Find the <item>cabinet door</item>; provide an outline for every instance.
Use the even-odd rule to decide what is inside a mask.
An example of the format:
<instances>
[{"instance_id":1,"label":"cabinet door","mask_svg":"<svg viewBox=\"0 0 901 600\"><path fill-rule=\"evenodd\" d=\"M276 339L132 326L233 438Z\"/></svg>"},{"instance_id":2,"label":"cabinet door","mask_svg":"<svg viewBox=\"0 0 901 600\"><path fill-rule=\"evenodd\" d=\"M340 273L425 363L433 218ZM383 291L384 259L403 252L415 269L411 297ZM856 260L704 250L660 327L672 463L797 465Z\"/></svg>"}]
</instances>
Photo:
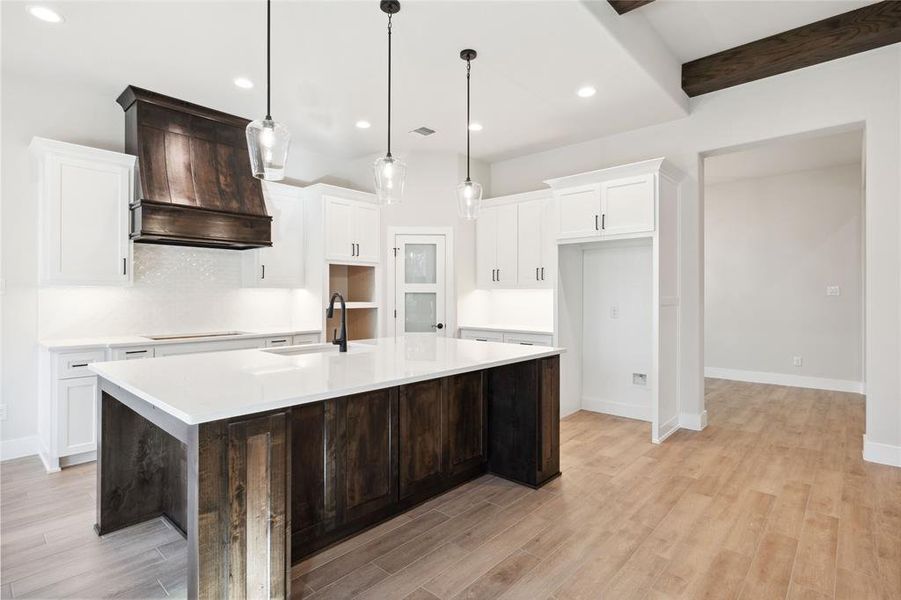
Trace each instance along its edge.
<instances>
[{"instance_id":1,"label":"cabinet door","mask_svg":"<svg viewBox=\"0 0 901 600\"><path fill-rule=\"evenodd\" d=\"M96 441L97 405L98 389L97 378L92 376L58 381L57 396L58 438L58 456L64 456L96 450Z\"/></svg>"},{"instance_id":2,"label":"cabinet door","mask_svg":"<svg viewBox=\"0 0 901 600\"><path fill-rule=\"evenodd\" d=\"M133 168L117 162L87 159L51 154L44 161L41 171L42 273L41 282L87 285L100 285L127 284L131 278L131 262L128 226L128 206L133 194Z\"/></svg>"},{"instance_id":3,"label":"cabinet door","mask_svg":"<svg viewBox=\"0 0 901 600\"><path fill-rule=\"evenodd\" d=\"M533 200L517 204L517 282L520 287L541 287L542 247L542 232L543 200Z\"/></svg>"},{"instance_id":4,"label":"cabinet door","mask_svg":"<svg viewBox=\"0 0 901 600\"><path fill-rule=\"evenodd\" d=\"M557 241L558 229L557 222L558 216L555 201L551 198L547 198L541 201L541 231L539 241L541 252L541 259L539 276L541 287L553 288L555 279L557 264Z\"/></svg>"},{"instance_id":5,"label":"cabinet door","mask_svg":"<svg viewBox=\"0 0 901 600\"><path fill-rule=\"evenodd\" d=\"M304 286L304 245L303 206L298 194L288 194L267 190L265 196L267 208L272 218L272 246L248 252L249 257L254 258L251 270L246 278L254 285L261 287L280 287L295 288Z\"/></svg>"},{"instance_id":6,"label":"cabinet door","mask_svg":"<svg viewBox=\"0 0 901 600\"><path fill-rule=\"evenodd\" d=\"M338 514L342 524L350 524L383 510L390 511L391 505L397 502L397 434L396 430L397 398L396 387L341 398L338 403L338 424L340 472L337 496Z\"/></svg>"},{"instance_id":7,"label":"cabinet door","mask_svg":"<svg viewBox=\"0 0 901 600\"><path fill-rule=\"evenodd\" d=\"M607 182L603 183L601 191L603 222L603 235L611 235L649 232L655 229L655 174L646 175Z\"/></svg>"},{"instance_id":8,"label":"cabinet door","mask_svg":"<svg viewBox=\"0 0 901 600\"><path fill-rule=\"evenodd\" d=\"M357 204L354 208L354 231L353 242L357 244L355 260L364 262L379 262L380 234L379 211L378 206L369 204Z\"/></svg>"},{"instance_id":9,"label":"cabinet door","mask_svg":"<svg viewBox=\"0 0 901 600\"><path fill-rule=\"evenodd\" d=\"M446 407L445 419L447 447L447 471L452 478L459 475L483 468L486 458L485 446L487 431L485 424L485 408L482 381L482 372L476 371L447 378Z\"/></svg>"},{"instance_id":10,"label":"cabinet door","mask_svg":"<svg viewBox=\"0 0 901 600\"><path fill-rule=\"evenodd\" d=\"M563 239L599 235L600 231L600 217L601 211L600 192L598 186L571 190L565 190L557 194L559 232L558 237Z\"/></svg>"},{"instance_id":11,"label":"cabinet door","mask_svg":"<svg viewBox=\"0 0 901 600\"><path fill-rule=\"evenodd\" d=\"M497 206L497 225L495 234L497 241L497 255L496 262L497 272L496 277L498 287L513 287L516 283L517 259L517 244L516 221L517 208L515 204Z\"/></svg>"},{"instance_id":12,"label":"cabinet door","mask_svg":"<svg viewBox=\"0 0 901 600\"><path fill-rule=\"evenodd\" d=\"M496 233L497 227L497 217L498 213L496 208L484 208L476 222L476 257L477 287L481 289L496 287L497 243Z\"/></svg>"},{"instance_id":13,"label":"cabinet door","mask_svg":"<svg viewBox=\"0 0 901 600\"><path fill-rule=\"evenodd\" d=\"M337 421L335 412L339 401L330 400L293 407L291 413L291 457L292 481L291 507L292 557L297 558L309 554L321 547L323 536L337 527L336 497L337 485L336 469L337 449Z\"/></svg>"},{"instance_id":14,"label":"cabinet door","mask_svg":"<svg viewBox=\"0 0 901 600\"><path fill-rule=\"evenodd\" d=\"M353 202L337 198L325 197L325 222L326 250L328 259L346 261L351 259L355 253L353 234L354 206Z\"/></svg>"},{"instance_id":15,"label":"cabinet door","mask_svg":"<svg viewBox=\"0 0 901 600\"><path fill-rule=\"evenodd\" d=\"M443 482L445 445L443 415L443 380L436 379L403 386L399 388L398 407L399 460L399 494L402 499L418 494L423 495L431 495L440 488Z\"/></svg>"}]
</instances>

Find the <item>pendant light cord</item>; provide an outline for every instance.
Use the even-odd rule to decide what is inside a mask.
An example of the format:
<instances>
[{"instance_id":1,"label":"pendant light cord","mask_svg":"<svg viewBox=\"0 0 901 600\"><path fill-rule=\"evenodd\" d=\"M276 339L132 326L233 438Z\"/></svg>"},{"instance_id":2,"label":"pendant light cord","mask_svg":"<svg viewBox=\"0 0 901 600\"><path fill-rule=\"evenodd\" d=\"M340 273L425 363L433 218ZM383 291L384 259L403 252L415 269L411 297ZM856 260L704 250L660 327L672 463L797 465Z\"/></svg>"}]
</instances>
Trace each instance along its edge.
<instances>
[{"instance_id":1,"label":"pendant light cord","mask_svg":"<svg viewBox=\"0 0 901 600\"><path fill-rule=\"evenodd\" d=\"M391 158L391 94L392 72L392 14L388 14L388 85L387 108L387 157Z\"/></svg>"},{"instance_id":2,"label":"pendant light cord","mask_svg":"<svg viewBox=\"0 0 901 600\"><path fill-rule=\"evenodd\" d=\"M271 120L271 0L267 0L267 76L267 107L266 120Z\"/></svg>"},{"instance_id":3,"label":"pendant light cord","mask_svg":"<svg viewBox=\"0 0 901 600\"><path fill-rule=\"evenodd\" d=\"M466 75L467 83L467 111L466 115L467 127L467 173L466 182L470 181L470 116L470 81L471 61L467 59L467 71Z\"/></svg>"}]
</instances>

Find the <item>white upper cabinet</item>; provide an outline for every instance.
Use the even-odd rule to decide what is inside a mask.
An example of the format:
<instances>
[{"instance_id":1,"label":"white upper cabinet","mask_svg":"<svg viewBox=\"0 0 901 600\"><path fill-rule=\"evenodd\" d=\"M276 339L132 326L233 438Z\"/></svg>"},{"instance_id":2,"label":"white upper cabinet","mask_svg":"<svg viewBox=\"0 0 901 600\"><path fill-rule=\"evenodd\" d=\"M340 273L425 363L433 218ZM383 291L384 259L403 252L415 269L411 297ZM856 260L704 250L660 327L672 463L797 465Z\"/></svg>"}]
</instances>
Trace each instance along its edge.
<instances>
[{"instance_id":1,"label":"white upper cabinet","mask_svg":"<svg viewBox=\"0 0 901 600\"><path fill-rule=\"evenodd\" d=\"M553 203L550 198L538 198L517 203L517 287L552 287L556 253L555 252Z\"/></svg>"},{"instance_id":2,"label":"white upper cabinet","mask_svg":"<svg viewBox=\"0 0 901 600\"><path fill-rule=\"evenodd\" d=\"M477 266L477 280L479 288L511 287L515 285L517 273L516 247L517 243L516 224L516 205L507 204L482 208L476 224Z\"/></svg>"},{"instance_id":3,"label":"white upper cabinet","mask_svg":"<svg viewBox=\"0 0 901 600\"><path fill-rule=\"evenodd\" d=\"M660 158L647 161L554 179L546 182L553 189L557 204L559 231L557 238L563 243L611 237L642 237L655 233L658 199L658 179L661 174L670 178L671 167Z\"/></svg>"},{"instance_id":4,"label":"white upper cabinet","mask_svg":"<svg viewBox=\"0 0 901 600\"><path fill-rule=\"evenodd\" d=\"M134 196L135 157L129 155L40 138L33 138L30 149L36 161L36 179L40 220L40 282L46 284L89 285L127 285L132 279L132 258L128 224L129 206Z\"/></svg>"},{"instance_id":5,"label":"white upper cabinet","mask_svg":"<svg viewBox=\"0 0 901 600\"><path fill-rule=\"evenodd\" d=\"M264 197L269 214L273 217L272 226L272 247L243 251L244 280L246 286L295 288L304 287L304 213L302 189L293 186L271 182L263 182Z\"/></svg>"},{"instance_id":6,"label":"white upper cabinet","mask_svg":"<svg viewBox=\"0 0 901 600\"><path fill-rule=\"evenodd\" d=\"M644 175L604 182L601 186L601 203L603 220L602 227L603 234L610 235L649 232L655 230L655 174Z\"/></svg>"},{"instance_id":7,"label":"white upper cabinet","mask_svg":"<svg viewBox=\"0 0 901 600\"><path fill-rule=\"evenodd\" d=\"M480 289L552 286L552 275L555 258L555 216L552 210L553 206L549 192L530 192L486 201L476 223L477 284Z\"/></svg>"},{"instance_id":8,"label":"white upper cabinet","mask_svg":"<svg viewBox=\"0 0 901 600\"><path fill-rule=\"evenodd\" d=\"M373 263L379 261L379 245L380 233L379 208L375 204L335 197L325 196L326 247L327 259L334 261L348 263Z\"/></svg>"},{"instance_id":9,"label":"white upper cabinet","mask_svg":"<svg viewBox=\"0 0 901 600\"><path fill-rule=\"evenodd\" d=\"M559 217L559 238L576 238L600 234L601 204L600 186L594 185L589 187L562 191L558 194L557 198Z\"/></svg>"}]
</instances>

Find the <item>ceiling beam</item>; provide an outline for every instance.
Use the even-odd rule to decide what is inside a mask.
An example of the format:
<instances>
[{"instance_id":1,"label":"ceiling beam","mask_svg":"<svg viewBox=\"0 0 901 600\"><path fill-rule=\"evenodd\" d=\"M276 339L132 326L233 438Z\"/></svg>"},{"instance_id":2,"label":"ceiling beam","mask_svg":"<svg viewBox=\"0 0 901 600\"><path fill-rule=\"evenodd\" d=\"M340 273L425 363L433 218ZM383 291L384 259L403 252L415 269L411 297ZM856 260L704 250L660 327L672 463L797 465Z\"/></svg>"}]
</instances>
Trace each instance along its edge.
<instances>
[{"instance_id":1,"label":"ceiling beam","mask_svg":"<svg viewBox=\"0 0 901 600\"><path fill-rule=\"evenodd\" d=\"M682 64L682 89L691 97L844 57L901 41L901 2L888 0L870 5L740 46Z\"/></svg>"},{"instance_id":2,"label":"ceiling beam","mask_svg":"<svg viewBox=\"0 0 901 600\"><path fill-rule=\"evenodd\" d=\"M608 0L609 4L615 9L617 13L621 15L647 4L648 4L654 0Z\"/></svg>"}]
</instances>

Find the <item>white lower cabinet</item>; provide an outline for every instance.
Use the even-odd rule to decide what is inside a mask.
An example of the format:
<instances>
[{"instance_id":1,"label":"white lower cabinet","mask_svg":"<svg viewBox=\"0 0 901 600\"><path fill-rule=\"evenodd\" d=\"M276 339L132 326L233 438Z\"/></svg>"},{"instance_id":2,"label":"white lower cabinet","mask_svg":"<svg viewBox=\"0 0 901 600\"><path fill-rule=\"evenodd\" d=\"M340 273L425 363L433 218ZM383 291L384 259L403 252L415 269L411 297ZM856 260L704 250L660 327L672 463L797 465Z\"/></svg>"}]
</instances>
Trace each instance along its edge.
<instances>
[{"instance_id":1,"label":"white lower cabinet","mask_svg":"<svg viewBox=\"0 0 901 600\"><path fill-rule=\"evenodd\" d=\"M56 392L57 419L56 426L57 453L61 457L95 450L97 440L96 421L98 398L98 382L96 376L62 379L58 382Z\"/></svg>"},{"instance_id":2,"label":"white lower cabinet","mask_svg":"<svg viewBox=\"0 0 901 600\"><path fill-rule=\"evenodd\" d=\"M525 345L546 346L553 346L553 334L549 333L540 333L510 330L486 329L467 327L460 327L460 338L478 341L485 341Z\"/></svg>"},{"instance_id":3,"label":"white lower cabinet","mask_svg":"<svg viewBox=\"0 0 901 600\"><path fill-rule=\"evenodd\" d=\"M314 344L320 342L320 333L312 333L310 334L297 334L292 336L292 340L291 345L295 345Z\"/></svg>"}]
</instances>

